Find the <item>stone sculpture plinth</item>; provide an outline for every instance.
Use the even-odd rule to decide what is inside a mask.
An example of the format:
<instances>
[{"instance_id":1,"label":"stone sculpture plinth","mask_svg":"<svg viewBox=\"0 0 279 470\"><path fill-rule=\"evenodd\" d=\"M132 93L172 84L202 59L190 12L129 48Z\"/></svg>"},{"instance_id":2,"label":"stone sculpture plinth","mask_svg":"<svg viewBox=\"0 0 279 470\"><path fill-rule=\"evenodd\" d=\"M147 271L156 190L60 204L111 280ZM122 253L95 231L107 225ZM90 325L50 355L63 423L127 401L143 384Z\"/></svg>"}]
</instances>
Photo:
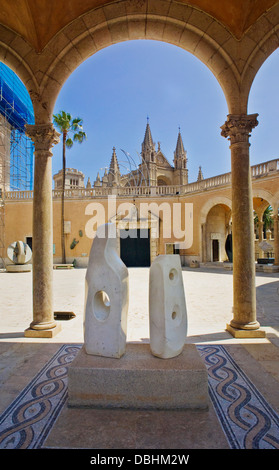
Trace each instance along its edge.
<instances>
[{"instance_id":1,"label":"stone sculpture plinth","mask_svg":"<svg viewBox=\"0 0 279 470\"><path fill-rule=\"evenodd\" d=\"M185 343L187 332L187 314L180 258L180 255L159 255L153 262L150 269L149 286L149 313L150 335L150 347L153 355L163 358L171 358L180 354L183 349Z\"/></svg>"},{"instance_id":2,"label":"stone sculpture plinth","mask_svg":"<svg viewBox=\"0 0 279 470\"><path fill-rule=\"evenodd\" d=\"M29 263L32 257L32 252L29 246L25 243L21 241L17 241L8 246L7 252L8 259L13 263L6 266L7 272L30 272L33 266Z\"/></svg>"},{"instance_id":3,"label":"stone sculpture plinth","mask_svg":"<svg viewBox=\"0 0 279 470\"><path fill-rule=\"evenodd\" d=\"M209 401L208 392L207 373L206 368L195 346L187 343L179 356L166 360L151 355L149 345L142 343L127 343L126 352L120 360L88 355L83 347L74 360L68 367L68 406L73 407L144 409L194 409L207 410Z\"/></svg>"},{"instance_id":4,"label":"stone sculpture plinth","mask_svg":"<svg viewBox=\"0 0 279 470\"><path fill-rule=\"evenodd\" d=\"M109 223L99 227L92 245L86 276L85 285L85 308L84 331L84 339L85 349L88 354L108 357L119 358L124 354L126 346L128 301L129 294L128 277L128 270L118 255L117 250L117 243L115 225Z\"/></svg>"}]
</instances>

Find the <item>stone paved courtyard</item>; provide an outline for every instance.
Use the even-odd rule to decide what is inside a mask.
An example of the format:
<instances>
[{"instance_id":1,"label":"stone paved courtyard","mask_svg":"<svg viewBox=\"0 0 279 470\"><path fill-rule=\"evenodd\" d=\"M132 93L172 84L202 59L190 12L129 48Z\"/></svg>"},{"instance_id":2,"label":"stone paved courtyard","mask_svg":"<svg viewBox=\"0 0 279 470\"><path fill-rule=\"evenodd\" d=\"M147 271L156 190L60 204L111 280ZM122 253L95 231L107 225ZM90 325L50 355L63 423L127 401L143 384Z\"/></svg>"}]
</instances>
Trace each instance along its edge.
<instances>
[{"instance_id":1,"label":"stone paved courtyard","mask_svg":"<svg viewBox=\"0 0 279 470\"><path fill-rule=\"evenodd\" d=\"M224 331L227 323L232 319L232 284L233 280L232 271L227 271L220 268L211 268L206 267L197 269L183 268L183 276L186 299L188 320L188 341L199 341L196 337L200 335L204 337L210 335L212 340L224 339L229 340L231 336ZM0 272L0 279L1 313L0 317L1 341L11 340L27 342L28 338L23 338L23 333L32 320L32 273L10 273ZM86 269L74 269L70 270L54 270L54 311L67 311L76 313L76 319L62 322L62 332L51 341L58 342L71 341L69 342L83 341L84 284ZM148 290L149 272L148 268L129 268L129 305L127 341L148 340L149 335L148 316ZM257 297L257 318L261 325L269 330L279 326L279 274L256 273ZM32 338L32 342L37 340Z\"/></svg>"}]
</instances>

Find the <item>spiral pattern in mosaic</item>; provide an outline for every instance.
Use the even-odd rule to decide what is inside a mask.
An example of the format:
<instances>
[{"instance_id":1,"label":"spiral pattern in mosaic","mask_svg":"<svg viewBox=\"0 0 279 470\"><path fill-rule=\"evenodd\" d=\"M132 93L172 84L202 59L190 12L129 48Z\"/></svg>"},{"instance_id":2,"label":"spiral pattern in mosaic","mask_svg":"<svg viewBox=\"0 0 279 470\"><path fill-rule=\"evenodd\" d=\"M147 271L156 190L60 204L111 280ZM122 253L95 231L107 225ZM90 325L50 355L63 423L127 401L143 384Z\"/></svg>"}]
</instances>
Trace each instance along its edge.
<instances>
[{"instance_id":1,"label":"spiral pattern in mosaic","mask_svg":"<svg viewBox=\"0 0 279 470\"><path fill-rule=\"evenodd\" d=\"M197 348L207 368L209 393L214 409L231 448L236 449L279 449L279 417L232 357L224 346L209 345L203 346L198 345ZM68 366L76 356L82 345L64 345L59 350L0 417L0 449L28 449L43 448L45 442L67 399L68 378L67 374Z\"/></svg>"},{"instance_id":2,"label":"spiral pattern in mosaic","mask_svg":"<svg viewBox=\"0 0 279 470\"><path fill-rule=\"evenodd\" d=\"M197 346L207 368L208 376L209 393L216 412L227 438L231 448L246 449L279 449L279 417L266 401L249 379L239 367L227 351L223 346Z\"/></svg>"},{"instance_id":3,"label":"spiral pattern in mosaic","mask_svg":"<svg viewBox=\"0 0 279 470\"><path fill-rule=\"evenodd\" d=\"M17 449L38 448L45 439L65 402L67 395L67 366L73 360L80 348L79 346L68 346L63 346L19 396L4 413L1 418L0 425L0 449Z\"/></svg>"}]
</instances>

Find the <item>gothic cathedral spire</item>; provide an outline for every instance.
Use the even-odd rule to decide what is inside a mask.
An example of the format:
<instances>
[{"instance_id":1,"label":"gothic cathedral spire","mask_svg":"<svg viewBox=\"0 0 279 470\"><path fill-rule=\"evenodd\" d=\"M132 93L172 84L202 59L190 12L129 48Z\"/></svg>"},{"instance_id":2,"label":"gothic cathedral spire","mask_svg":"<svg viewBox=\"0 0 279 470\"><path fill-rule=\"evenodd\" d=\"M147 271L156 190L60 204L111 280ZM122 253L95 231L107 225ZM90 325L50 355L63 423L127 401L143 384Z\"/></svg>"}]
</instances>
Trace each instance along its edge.
<instances>
[{"instance_id":1,"label":"gothic cathedral spire","mask_svg":"<svg viewBox=\"0 0 279 470\"><path fill-rule=\"evenodd\" d=\"M150 128L149 122L149 118L147 118L147 122L144 139L142 145L142 160L146 162L153 162L154 160L155 155L156 151L155 148L155 144L153 141Z\"/></svg>"},{"instance_id":2,"label":"gothic cathedral spire","mask_svg":"<svg viewBox=\"0 0 279 470\"><path fill-rule=\"evenodd\" d=\"M120 182L120 171L116 153L115 147L113 147L113 153L111 159L108 175L108 179L110 187L111 186L118 186Z\"/></svg>"},{"instance_id":3,"label":"gothic cathedral spire","mask_svg":"<svg viewBox=\"0 0 279 470\"><path fill-rule=\"evenodd\" d=\"M184 146L180 130L180 127L179 130L176 147L174 154L174 167L176 175L176 184L183 185L188 184L188 180L187 159L187 153L184 147Z\"/></svg>"},{"instance_id":4,"label":"gothic cathedral spire","mask_svg":"<svg viewBox=\"0 0 279 470\"><path fill-rule=\"evenodd\" d=\"M142 171L144 176L146 180L150 186L156 186L157 182L156 158L156 151L155 144L153 141L150 128L149 122L149 118L147 118L147 122L144 139L142 145L142 150L141 154L142 160Z\"/></svg>"}]
</instances>

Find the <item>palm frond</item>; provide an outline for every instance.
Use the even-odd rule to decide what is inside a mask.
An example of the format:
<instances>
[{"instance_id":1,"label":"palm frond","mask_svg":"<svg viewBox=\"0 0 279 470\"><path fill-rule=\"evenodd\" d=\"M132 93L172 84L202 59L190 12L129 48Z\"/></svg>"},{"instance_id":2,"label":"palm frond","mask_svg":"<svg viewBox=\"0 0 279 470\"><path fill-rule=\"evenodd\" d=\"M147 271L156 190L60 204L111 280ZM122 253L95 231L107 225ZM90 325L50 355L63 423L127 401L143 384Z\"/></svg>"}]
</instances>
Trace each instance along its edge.
<instances>
[{"instance_id":1,"label":"palm frond","mask_svg":"<svg viewBox=\"0 0 279 470\"><path fill-rule=\"evenodd\" d=\"M53 115L53 120L55 127L57 127L61 132L70 130L71 125L71 121L72 119L71 114L64 112L66 111L60 111L62 112L55 115Z\"/></svg>"},{"instance_id":2,"label":"palm frond","mask_svg":"<svg viewBox=\"0 0 279 470\"><path fill-rule=\"evenodd\" d=\"M66 141L66 147L70 149L73 145L73 141L69 136Z\"/></svg>"},{"instance_id":3,"label":"palm frond","mask_svg":"<svg viewBox=\"0 0 279 470\"><path fill-rule=\"evenodd\" d=\"M74 124L82 125L83 123L83 122L82 118L78 117L76 117L72 119L72 124L76 125Z\"/></svg>"},{"instance_id":4,"label":"palm frond","mask_svg":"<svg viewBox=\"0 0 279 470\"><path fill-rule=\"evenodd\" d=\"M77 133L75 133L73 137L74 141L75 141L79 143L83 143L82 142L87 139L87 136L85 132L84 131L80 131Z\"/></svg>"}]
</instances>

